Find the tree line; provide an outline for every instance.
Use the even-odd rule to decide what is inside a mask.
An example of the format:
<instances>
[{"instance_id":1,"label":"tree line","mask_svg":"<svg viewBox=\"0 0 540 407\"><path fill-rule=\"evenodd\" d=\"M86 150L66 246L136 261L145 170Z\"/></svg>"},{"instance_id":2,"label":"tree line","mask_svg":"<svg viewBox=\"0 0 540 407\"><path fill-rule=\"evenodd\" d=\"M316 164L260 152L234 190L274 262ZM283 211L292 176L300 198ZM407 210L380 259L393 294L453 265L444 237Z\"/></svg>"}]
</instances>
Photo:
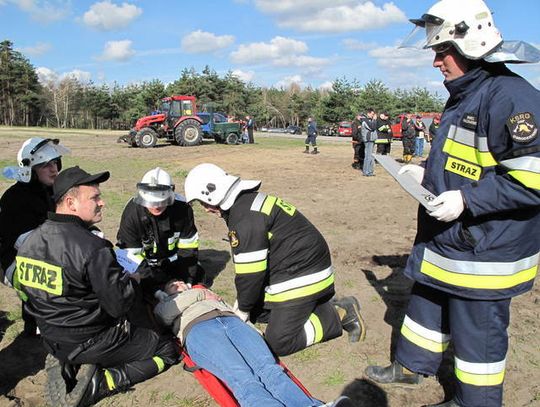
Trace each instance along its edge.
<instances>
[{"instance_id":1,"label":"tree line","mask_svg":"<svg viewBox=\"0 0 540 407\"><path fill-rule=\"evenodd\" d=\"M193 68L183 68L178 79L166 85L158 79L135 84L121 85L115 83L111 85L82 81L72 76L41 82L34 67L23 54L14 50L12 41L4 40L0 45L0 124L11 126L40 126L64 128L101 129L129 129L137 119L157 108L162 97L174 95L192 95L196 97L199 109L210 101L217 110L238 118L250 114L260 126L284 127L289 124L298 125L304 124L308 117L313 116L320 124L332 124L344 120L350 120L358 113L370 108L388 113L392 116L403 112L433 112L442 110L443 102L440 96L423 88L402 89L390 90L382 81L374 79L362 85L355 79L339 78L334 80L331 89L322 90L309 87L303 88L295 84L281 89L260 87L242 81L230 71L221 77L207 65L200 73Z\"/></svg>"}]
</instances>

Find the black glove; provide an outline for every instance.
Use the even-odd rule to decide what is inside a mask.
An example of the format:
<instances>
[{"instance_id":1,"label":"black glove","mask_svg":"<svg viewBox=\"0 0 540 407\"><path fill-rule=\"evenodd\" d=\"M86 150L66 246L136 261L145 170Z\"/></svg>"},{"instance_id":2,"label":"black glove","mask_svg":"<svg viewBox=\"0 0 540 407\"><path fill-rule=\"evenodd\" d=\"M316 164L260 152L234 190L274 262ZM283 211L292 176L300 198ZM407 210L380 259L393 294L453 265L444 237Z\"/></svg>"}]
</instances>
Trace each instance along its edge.
<instances>
[{"instance_id":1,"label":"black glove","mask_svg":"<svg viewBox=\"0 0 540 407\"><path fill-rule=\"evenodd\" d=\"M136 271L139 275L140 275L141 279L152 277L154 273L155 266L153 266L149 263L147 259L144 259L139 265Z\"/></svg>"}]
</instances>

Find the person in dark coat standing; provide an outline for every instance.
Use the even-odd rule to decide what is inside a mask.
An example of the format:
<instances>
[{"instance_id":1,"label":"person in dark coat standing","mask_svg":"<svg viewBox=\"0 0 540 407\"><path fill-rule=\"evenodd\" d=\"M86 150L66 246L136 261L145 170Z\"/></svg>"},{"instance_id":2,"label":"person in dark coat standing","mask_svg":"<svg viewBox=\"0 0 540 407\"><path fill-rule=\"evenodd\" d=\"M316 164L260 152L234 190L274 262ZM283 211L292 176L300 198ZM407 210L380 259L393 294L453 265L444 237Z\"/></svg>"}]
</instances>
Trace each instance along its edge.
<instances>
[{"instance_id":1,"label":"person in dark coat standing","mask_svg":"<svg viewBox=\"0 0 540 407\"><path fill-rule=\"evenodd\" d=\"M309 154L309 149L310 143L314 150L310 153L312 154L319 154L316 141L316 138L318 134L317 125L315 121L310 117L308 119L307 133L307 137L305 141L305 148L304 153Z\"/></svg>"},{"instance_id":2,"label":"person in dark coat standing","mask_svg":"<svg viewBox=\"0 0 540 407\"><path fill-rule=\"evenodd\" d=\"M361 128L362 122L366 117L359 113L353 121L352 124L352 147L354 152L353 159L352 168L361 170L363 166L365 150L364 144L362 141L361 132Z\"/></svg>"},{"instance_id":3,"label":"person in dark coat standing","mask_svg":"<svg viewBox=\"0 0 540 407\"><path fill-rule=\"evenodd\" d=\"M246 127L248 135L249 144L253 144L254 142L254 122L253 118L249 115L247 115L246 118Z\"/></svg>"}]
</instances>

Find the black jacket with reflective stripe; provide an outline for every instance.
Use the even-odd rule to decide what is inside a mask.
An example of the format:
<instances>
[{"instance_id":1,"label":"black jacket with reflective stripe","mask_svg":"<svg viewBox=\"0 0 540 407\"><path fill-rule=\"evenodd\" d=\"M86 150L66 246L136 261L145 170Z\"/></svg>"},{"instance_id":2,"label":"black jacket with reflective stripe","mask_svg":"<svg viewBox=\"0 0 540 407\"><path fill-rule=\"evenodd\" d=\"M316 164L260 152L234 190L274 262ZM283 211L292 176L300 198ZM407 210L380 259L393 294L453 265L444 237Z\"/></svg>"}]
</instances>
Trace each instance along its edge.
<instances>
[{"instance_id":1,"label":"black jacket with reflective stripe","mask_svg":"<svg viewBox=\"0 0 540 407\"><path fill-rule=\"evenodd\" d=\"M126 315L135 298L135 289L133 281L117 262L111 242L92 233L81 219L75 216L49 213L49 219L30 235L18 251L16 275L23 291L28 295L27 309L36 319L43 337L57 342L72 343L79 343L93 337L102 330L115 325Z\"/></svg>"},{"instance_id":2,"label":"black jacket with reflective stripe","mask_svg":"<svg viewBox=\"0 0 540 407\"><path fill-rule=\"evenodd\" d=\"M152 246L155 242L156 252L153 256L157 259L161 260L178 254L179 259L187 269L190 276L195 278L197 270L198 247L178 249L178 239L191 238L197 234L197 229L195 225L193 211L190 205L183 201L175 199L174 203L168 207L160 216L151 215L146 208L130 200L123 211L117 237L119 248L143 248L143 241L151 241ZM173 239L175 233L179 234L174 247L170 249L168 241Z\"/></svg>"},{"instance_id":3,"label":"black jacket with reflective stripe","mask_svg":"<svg viewBox=\"0 0 540 407\"><path fill-rule=\"evenodd\" d=\"M237 290L239 309L243 311L250 311L264 294L265 288L303 276L313 275L331 267L331 258L328 245L322 235L311 222L294 207L278 198L267 196L276 199L276 203L266 206L266 212L254 208L254 199L260 199L266 195L256 192L247 192L240 195L224 217L228 225L230 241L235 262L236 275L235 282ZM335 294L333 282L307 296L295 295L285 301L265 301L265 308L274 308L313 301L324 296ZM267 267L257 272L238 273L239 266L237 259L242 255L263 252L267 250Z\"/></svg>"}]
</instances>

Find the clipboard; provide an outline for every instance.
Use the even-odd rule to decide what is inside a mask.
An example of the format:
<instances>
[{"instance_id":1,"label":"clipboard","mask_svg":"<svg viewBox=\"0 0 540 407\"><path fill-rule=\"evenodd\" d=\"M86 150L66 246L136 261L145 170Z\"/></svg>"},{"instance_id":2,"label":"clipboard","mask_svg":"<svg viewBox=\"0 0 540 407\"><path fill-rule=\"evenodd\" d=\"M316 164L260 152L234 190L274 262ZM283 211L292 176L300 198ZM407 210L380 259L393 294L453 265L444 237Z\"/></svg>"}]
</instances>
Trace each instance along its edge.
<instances>
[{"instance_id":1,"label":"clipboard","mask_svg":"<svg viewBox=\"0 0 540 407\"><path fill-rule=\"evenodd\" d=\"M436 198L434 194L425 188L409 175L407 174L398 174L398 172L402 166L390 156L375 154L373 156L392 177L399 183L401 187L430 212L434 211L438 207L428 204Z\"/></svg>"}]
</instances>

